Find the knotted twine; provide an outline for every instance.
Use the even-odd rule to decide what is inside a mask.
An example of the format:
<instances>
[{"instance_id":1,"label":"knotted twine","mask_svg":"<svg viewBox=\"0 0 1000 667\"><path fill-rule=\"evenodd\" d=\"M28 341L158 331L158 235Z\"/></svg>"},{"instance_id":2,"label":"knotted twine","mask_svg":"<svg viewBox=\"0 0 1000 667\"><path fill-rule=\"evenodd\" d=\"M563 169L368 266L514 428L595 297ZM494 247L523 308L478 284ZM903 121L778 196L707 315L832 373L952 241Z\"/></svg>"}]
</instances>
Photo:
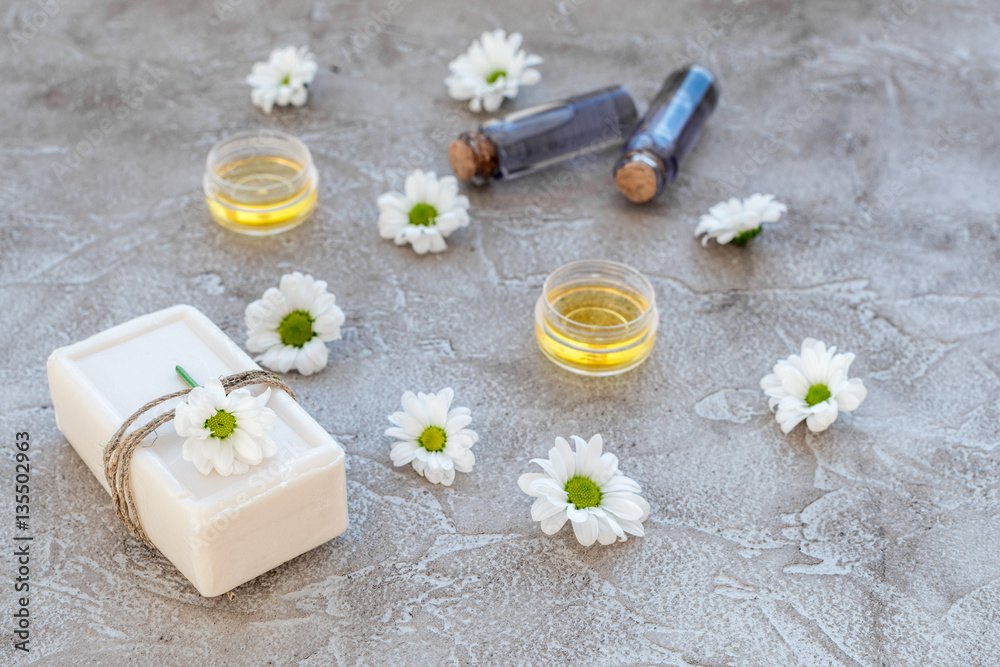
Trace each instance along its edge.
<instances>
[{"instance_id":1,"label":"knotted twine","mask_svg":"<svg viewBox=\"0 0 1000 667\"><path fill-rule=\"evenodd\" d=\"M192 388L181 390L152 400L133 413L121 426L104 449L103 461L106 480L111 490L112 501L118 517L133 536L152 549L157 547L150 541L142 526L135 506L130 475L131 462L135 450L150 433L175 418L175 409L157 416L144 425L126 434L129 427L145 413L159 404L188 394ZM226 395L237 389L252 385L263 384L283 390L297 401L294 392L282 381L272 374L260 369L237 373L220 379Z\"/></svg>"}]
</instances>

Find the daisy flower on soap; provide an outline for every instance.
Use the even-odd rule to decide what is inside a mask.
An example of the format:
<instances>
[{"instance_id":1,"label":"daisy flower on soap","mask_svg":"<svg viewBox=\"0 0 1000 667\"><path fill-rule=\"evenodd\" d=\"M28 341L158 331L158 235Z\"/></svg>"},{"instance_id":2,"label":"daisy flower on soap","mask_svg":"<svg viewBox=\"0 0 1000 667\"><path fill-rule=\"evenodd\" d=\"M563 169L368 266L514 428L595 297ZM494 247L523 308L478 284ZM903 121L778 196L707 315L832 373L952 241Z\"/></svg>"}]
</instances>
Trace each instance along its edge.
<instances>
[{"instance_id":1,"label":"daisy flower on soap","mask_svg":"<svg viewBox=\"0 0 1000 667\"><path fill-rule=\"evenodd\" d=\"M762 379L760 385L769 398L769 405L784 433L788 433L804 419L810 431L819 432L826 430L838 417L839 412L849 412L855 410L866 399L867 391L860 378L848 378L849 367L855 358L854 354L835 354L836 348L832 346L828 348L823 342L807 337L802 343L800 354L779 361L773 368L773 372Z\"/></svg>"},{"instance_id":2,"label":"daisy flower on soap","mask_svg":"<svg viewBox=\"0 0 1000 667\"><path fill-rule=\"evenodd\" d=\"M253 466L276 453L276 446L267 433L274 429L275 413L266 406L272 390L268 388L259 396L254 396L245 388L236 389L227 395L219 379L213 378L189 392L186 402L179 404L175 411L174 428L177 435L186 438L182 450L183 460L192 461L200 474L207 475L214 470L223 476L244 474Z\"/></svg>"},{"instance_id":3,"label":"daisy flower on soap","mask_svg":"<svg viewBox=\"0 0 1000 667\"><path fill-rule=\"evenodd\" d=\"M336 304L335 296L327 290L327 282L297 272L282 276L278 287L268 288L260 299L249 304L244 312L247 329L246 349L259 354L254 360L273 371L286 372L293 368L303 375L310 375L326 367L329 353L326 342L341 339L340 329L345 320L343 312Z\"/></svg>"},{"instance_id":4,"label":"daisy flower on soap","mask_svg":"<svg viewBox=\"0 0 1000 667\"><path fill-rule=\"evenodd\" d=\"M459 56L448 65L451 73L445 80L450 97L459 100L469 100L469 108L476 112L483 110L494 112L499 108L504 98L516 98L520 85L535 85L541 80L541 74L532 67L543 62L542 58L536 55L530 55L521 49L522 37L518 32L507 36L504 30L499 29L492 32L484 32L478 41L473 41L466 53Z\"/></svg>"},{"instance_id":5,"label":"daisy flower on soap","mask_svg":"<svg viewBox=\"0 0 1000 667\"><path fill-rule=\"evenodd\" d=\"M536 499L531 508L532 521L538 521L543 532L548 535L557 533L569 520L579 544L590 546L597 542L604 545L627 540L626 534L644 536L642 522L649 516L649 504L640 496L641 489L638 483L618 471L618 458L611 453L602 453L603 439L598 433L588 441L576 436L572 436L576 446L575 453L564 438L557 437L547 459L531 459L545 472L522 474L518 481L520 489Z\"/></svg>"},{"instance_id":6,"label":"daisy flower on soap","mask_svg":"<svg viewBox=\"0 0 1000 667\"><path fill-rule=\"evenodd\" d=\"M318 68L314 55L305 46L300 47L289 46L275 49L270 53L268 61L255 63L250 74L244 80L252 87L251 96L253 104L269 115L275 105L284 106L291 104L298 107L304 105L308 97L308 86L312 83Z\"/></svg>"},{"instance_id":7,"label":"daisy flower on soap","mask_svg":"<svg viewBox=\"0 0 1000 667\"><path fill-rule=\"evenodd\" d=\"M468 210L470 203L466 196L458 194L458 182L454 176L437 177L435 173L416 170L405 179L404 193L390 192L380 195L377 201L380 213L377 222L380 236L385 239L393 239L396 245L411 244L415 252L419 254L443 252L447 247L445 240L452 232L469 224Z\"/></svg>"},{"instance_id":8,"label":"daisy flower on soap","mask_svg":"<svg viewBox=\"0 0 1000 667\"><path fill-rule=\"evenodd\" d=\"M777 222L787 210L787 205L774 200L774 195L757 193L743 200L734 197L710 207L708 214L702 215L695 231L695 236L703 235L702 244L707 246L708 240L714 238L720 245L732 242L737 245L744 245L757 236L762 230L762 222Z\"/></svg>"},{"instance_id":9,"label":"daisy flower on soap","mask_svg":"<svg viewBox=\"0 0 1000 667\"><path fill-rule=\"evenodd\" d=\"M470 409L463 407L451 407L455 392L450 388L445 388L436 393L415 393L408 391L403 394L401 400L403 410L392 414L387 418L394 425L385 431L385 436L396 439L391 448L390 456L395 466L403 466L411 462L415 471L432 483L450 486L455 478L455 472L471 472L476 459L471 449L479 439L477 433L467 428L472 421Z\"/></svg>"}]
</instances>

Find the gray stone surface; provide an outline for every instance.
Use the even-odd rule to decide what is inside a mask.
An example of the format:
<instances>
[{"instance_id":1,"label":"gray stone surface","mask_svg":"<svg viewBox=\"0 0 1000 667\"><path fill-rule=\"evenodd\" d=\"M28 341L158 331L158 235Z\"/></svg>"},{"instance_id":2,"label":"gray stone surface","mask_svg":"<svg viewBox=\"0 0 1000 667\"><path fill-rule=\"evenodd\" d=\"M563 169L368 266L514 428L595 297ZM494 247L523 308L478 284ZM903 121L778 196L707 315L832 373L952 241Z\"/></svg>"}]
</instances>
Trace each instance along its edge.
<instances>
[{"instance_id":1,"label":"gray stone surface","mask_svg":"<svg viewBox=\"0 0 1000 667\"><path fill-rule=\"evenodd\" d=\"M3 2L0 216L0 300L5 354L0 361L2 552L13 543L13 433L28 430L33 444L31 653L11 650L13 560L3 558L2 662L61 664L332 664L992 665L1000 648L1000 562L998 422L1000 394L1000 196L996 187L1000 34L993 0L913 0L876 7L861 0L712 2L408 3L370 42L352 50L352 35L388 4L242 0L145 2ZM55 427L43 365L51 350L147 312L185 301L201 309L241 344L245 305L293 269L328 280L349 318L327 369L316 377L289 377L309 410L347 449L350 527L346 534L241 587L235 600L201 598L167 561L127 538L102 490ZM377 237L375 199L416 167L446 172L445 138L480 120L445 94L446 65L481 29L522 30L529 49L544 56L543 81L503 107L512 110L616 81L628 86L643 107L684 50L719 73L721 105L669 194L648 207L631 206L611 187L611 155L488 189L470 191L473 221L440 256L421 257ZM532 306L546 274L565 261L593 256L626 261L652 277L662 312L661 336L648 363L626 376L601 380L570 376L544 360L532 339ZM271 123L306 140L321 177L320 207L311 222L281 237L253 240L227 232L209 221L199 190L204 158L218 138ZM581 548L568 530L548 538L533 524L516 480L558 435L601 433L653 506L645 537L609 548ZM858 354L853 370L870 388L867 402L823 434L779 433L757 382L808 335ZM443 489L391 464L384 428L404 389L435 390L449 384L472 409L480 439L475 470ZM323 65L306 108L266 117L252 107L242 77L274 46L309 43ZM791 211L746 249L700 245L691 237L698 215L723 197L773 191Z\"/></svg>"}]
</instances>

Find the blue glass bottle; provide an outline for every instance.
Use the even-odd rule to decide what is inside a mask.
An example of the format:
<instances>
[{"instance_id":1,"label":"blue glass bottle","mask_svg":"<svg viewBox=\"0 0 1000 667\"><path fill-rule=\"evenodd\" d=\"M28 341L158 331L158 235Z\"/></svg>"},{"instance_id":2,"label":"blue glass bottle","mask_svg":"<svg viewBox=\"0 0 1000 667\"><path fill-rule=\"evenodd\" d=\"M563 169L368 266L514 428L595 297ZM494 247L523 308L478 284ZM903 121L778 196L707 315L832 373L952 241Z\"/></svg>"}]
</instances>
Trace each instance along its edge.
<instances>
[{"instance_id":1,"label":"blue glass bottle","mask_svg":"<svg viewBox=\"0 0 1000 667\"><path fill-rule=\"evenodd\" d=\"M719 93L714 75L704 67L693 65L671 73L652 102L648 110L625 143L622 154L614 169L616 185L632 202L643 203L655 198L676 176L679 165L698 137L703 124L716 108Z\"/></svg>"},{"instance_id":2,"label":"blue glass bottle","mask_svg":"<svg viewBox=\"0 0 1000 667\"><path fill-rule=\"evenodd\" d=\"M632 96L621 86L616 85L517 112L489 121L472 133L464 133L449 145L449 158L453 171L459 180L483 184L492 179L508 179L531 173L556 163L622 143L638 117Z\"/></svg>"}]
</instances>

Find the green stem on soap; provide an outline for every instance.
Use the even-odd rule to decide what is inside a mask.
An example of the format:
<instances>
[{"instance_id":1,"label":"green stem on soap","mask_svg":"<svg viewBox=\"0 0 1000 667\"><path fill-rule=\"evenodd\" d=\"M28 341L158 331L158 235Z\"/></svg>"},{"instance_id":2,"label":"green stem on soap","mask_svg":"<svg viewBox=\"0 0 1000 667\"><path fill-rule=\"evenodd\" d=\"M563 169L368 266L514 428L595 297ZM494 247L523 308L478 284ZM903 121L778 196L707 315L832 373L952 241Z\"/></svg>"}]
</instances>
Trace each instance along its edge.
<instances>
[{"instance_id":1,"label":"green stem on soap","mask_svg":"<svg viewBox=\"0 0 1000 667\"><path fill-rule=\"evenodd\" d=\"M188 372L179 365L175 366L175 371L186 384L191 388L196 388L200 385L188 374Z\"/></svg>"}]
</instances>

